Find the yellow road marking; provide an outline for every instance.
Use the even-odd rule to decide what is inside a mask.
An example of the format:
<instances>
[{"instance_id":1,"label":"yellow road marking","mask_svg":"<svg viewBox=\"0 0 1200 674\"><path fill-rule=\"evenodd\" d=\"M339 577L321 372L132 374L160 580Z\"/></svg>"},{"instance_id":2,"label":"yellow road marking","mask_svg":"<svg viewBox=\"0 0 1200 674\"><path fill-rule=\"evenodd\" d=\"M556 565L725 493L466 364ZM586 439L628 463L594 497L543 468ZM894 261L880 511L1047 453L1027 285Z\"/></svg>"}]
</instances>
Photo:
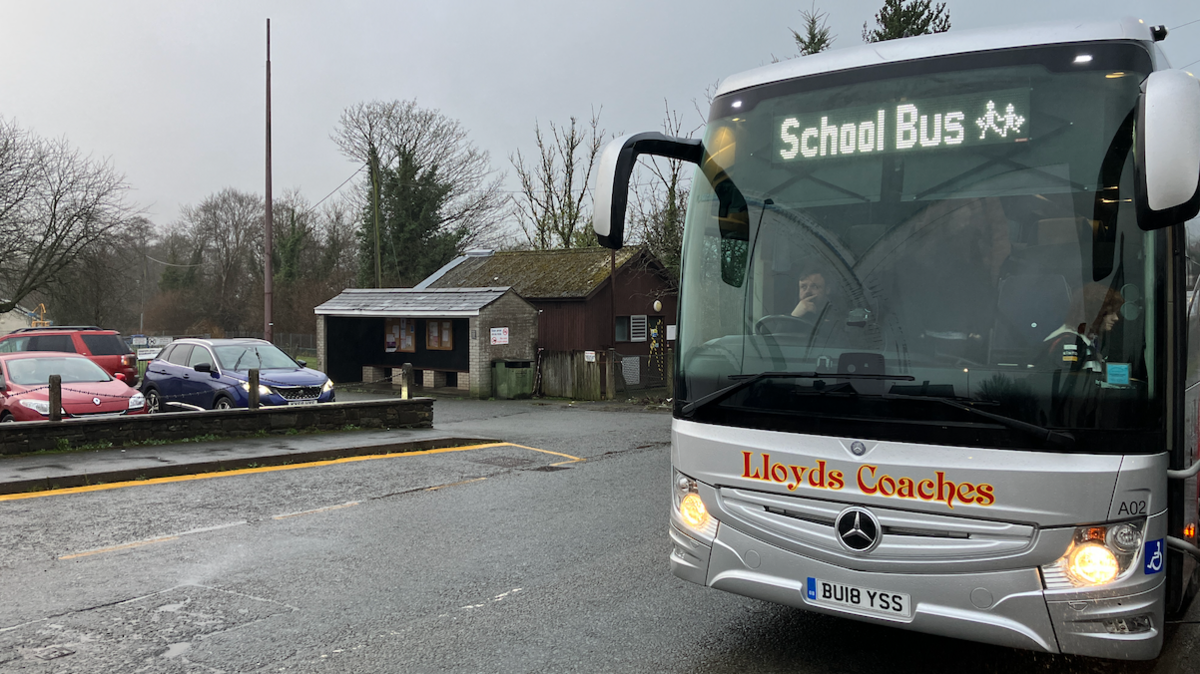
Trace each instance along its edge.
<instances>
[{"instance_id":1,"label":"yellow road marking","mask_svg":"<svg viewBox=\"0 0 1200 674\"><path fill-rule=\"evenodd\" d=\"M48 496L91 492L136 486L162 484L220 477L228 477L278 471L317 467L362 461L439 454L509 446L562 457L569 460L550 464L555 465L585 461L583 458L557 452L509 443L500 442L473 445L406 452L357 456L287 465L269 466L140 480L16 494L0 494L0 501L18 500Z\"/></svg>"},{"instance_id":2,"label":"yellow road marking","mask_svg":"<svg viewBox=\"0 0 1200 674\"><path fill-rule=\"evenodd\" d=\"M567 461L557 462L549 465L555 466L586 461L582 457L578 457L558 452L525 446L513 443L503 443L503 444L537 452L563 457L568 459Z\"/></svg>"},{"instance_id":3,"label":"yellow road marking","mask_svg":"<svg viewBox=\"0 0 1200 674\"><path fill-rule=\"evenodd\" d=\"M129 543L98 549L71 554L58 557L59 560L68 560L98 554L132 548L157 543L178 540L180 536L166 536L162 537Z\"/></svg>"}]
</instances>

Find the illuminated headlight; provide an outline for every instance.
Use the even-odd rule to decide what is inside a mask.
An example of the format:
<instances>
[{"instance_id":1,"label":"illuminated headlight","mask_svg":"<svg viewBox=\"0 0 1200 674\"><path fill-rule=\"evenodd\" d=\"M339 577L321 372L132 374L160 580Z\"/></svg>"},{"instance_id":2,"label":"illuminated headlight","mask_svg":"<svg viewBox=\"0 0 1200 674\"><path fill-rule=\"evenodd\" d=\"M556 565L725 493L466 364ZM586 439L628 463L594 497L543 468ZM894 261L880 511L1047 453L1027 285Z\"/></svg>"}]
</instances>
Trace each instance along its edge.
<instances>
[{"instance_id":1,"label":"illuminated headlight","mask_svg":"<svg viewBox=\"0 0 1200 674\"><path fill-rule=\"evenodd\" d=\"M1075 587L1085 587L1103 585L1115 581L1130 569L1142 544L1144 521L1126 522L1110 525L1079 527L1075 532L1068 550L1056 563L1059 568Z\"/></svg>"},{"instance_id":2,"label":"illuminated headlight","mask_svg":"<svg viewBox=\"0 0 1200 674\"><path fill-rule=\"evenodd\" d=\"M322 388L323 393L331 392L334 388L334 384L331 380L327 380Z\"/></svg>"},{"instance_id":3,"label":"illuminated headlight","mask_svg":"<svg viewBox=\"0 0 1200 674\"><path fill-rule=\"evenodd\" d=\"M38 413L45 416L49 416L49 401L22 399L19 403L23 406L33 410Z\"/></svg>"},{"instance_id":4,"label":"illuminated headlight","mask_svg":"<svg viewBox=\"0 0 1200 674\"><path fill-rule=\"evenodd\" d=\"M260 397L270 395L273 391L267 386L259 383L258 391ZM250 390L250 385L248 381L242 383L242 388L248 393Z\"/></svg>"},{"instance_id":5,"label":"illuminated headlight","mask_svg":"<svg viewBox=\"0 0 1200 674\"><path fill-rule=\"evenodd\" d=\"M136 393L128 399L128 409L133 410L139 410L143 408L145 404L145 399L142 393Z\"/></svg>"},{"instance_id":6,"label":"illuminated headlight","mask_svg":"<svg viewBox=\"0 0 1200 674\"><path fill-rule=\"evenodd\" d=\"M675 471L673 482L673 500L672 519L678 527L692 536L710 544L715 537L718 522L708 511L698 492L698 486L695 480Z\"/></svg>"}]
</instances>

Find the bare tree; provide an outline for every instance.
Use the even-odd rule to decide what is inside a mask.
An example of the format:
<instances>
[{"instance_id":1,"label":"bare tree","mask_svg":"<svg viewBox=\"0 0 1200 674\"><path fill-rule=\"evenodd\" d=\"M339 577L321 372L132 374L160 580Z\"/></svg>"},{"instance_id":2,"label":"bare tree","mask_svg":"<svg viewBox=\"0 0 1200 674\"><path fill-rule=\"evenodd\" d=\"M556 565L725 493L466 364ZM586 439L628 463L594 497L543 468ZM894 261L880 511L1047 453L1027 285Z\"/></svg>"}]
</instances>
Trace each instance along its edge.
<instances>
[{"instance_id":1,"label":"bare tree","mask_svg":"<svg viewBox=\"0 0 1200 674\"><path fill-rule=\"evenodd\" d=\"M227 188L216 194L209 196L197 206L183 206L179 226L184 230L203 263L201 284L204 290L196 299L204 304L204 315L226 330L240 329L250 317L246 310L255 294L255 277L261 279L261 265L255 265L255 257L262 244L264 205L260 196Z\"/></svg>"},{"instance_id":2,"label":"bare tree","mask_svg":"<svg viewBox=\"0 0 1200 674\"><path fill-rule=\"evenodd\" d=\"M638 241L664 265L673 288L678 284L682 241L687 204L690 191L690 165L681 160L673 160L652 156L644 156L639 162L638 178L634 185L632 228L633 238ZM663 131L667 136L690 137L698 130L694 128L684 133L682 117L664 101Z\"/></svg>"},{"instance_id":3,"label":"bare tree","mask_svg":"<svg viewBox=\"0 0 1200 674\"><path fill-rule=\"evenodd\" d=\"M61 324L87 324L128 330L140 327L139 315L143 296L142 275L145 268L144 257L148 242L154 237L153 224L145 218L135 217L110 230L107 235L84 246L75 260L63 268L50 282L42 294L54 320Z\"/></svg>"},{"instance_id":4,"label":"bare tree","mask_svg":"<svg viewBox=\"0 0 1200 674\"><path fill-rule=\"evenodd\" d=\"M502 186L504 175L493 175L489 153L476 147L468 138L467 131L458 120L449 117L435 109L419 108L415 100L402 101L374 101L356 104L344 110L332 138L344 155L363 166L369 164L373 153L378 156L379 168L394 168L402 155L408 154L422 170L436 169L440 179L451 187L444 206L438 215L442 226L448 230L460 230L465 233L460 247L486 244L498 235L495 226L501 216L505 202ZM369 179L363 199L370 191Z\"/></svg>"},{"instance_id":5,"label":"bare tree","mask_svg":"<svg viewBox=\"0 0 1200 674\"><path fill-rule=\"evenodd\" d=\"M520 222L530 246L536 250L578 247L597 245L591 226L591 197L589 193L591 177L600 150L608 135L599 125L599 112L594 112L589 122L581 125L576 117L571 117L568 126L559 126L550 121L550 136L544 135L539 124L535 124L535 136L538 150L537 157L529 165L519 150L509 158L518 175L521 185L519 194L514 198L514 213Z\"/></svg>"},{"instance_id":6,"label":"bare tree","mask_svg":"<svg viewBox=\"0 0 1200 674\"><path fill-rule=\"evenodd\" d=\"M122 176L106 162L84 157L64 139L49 141L17 127L15 123L0 118L0 252L0 312L9 311L32 292L44 289L89 246L135 215L134 210L124 200L128 186Z\"/></svg>"}]
</instances>

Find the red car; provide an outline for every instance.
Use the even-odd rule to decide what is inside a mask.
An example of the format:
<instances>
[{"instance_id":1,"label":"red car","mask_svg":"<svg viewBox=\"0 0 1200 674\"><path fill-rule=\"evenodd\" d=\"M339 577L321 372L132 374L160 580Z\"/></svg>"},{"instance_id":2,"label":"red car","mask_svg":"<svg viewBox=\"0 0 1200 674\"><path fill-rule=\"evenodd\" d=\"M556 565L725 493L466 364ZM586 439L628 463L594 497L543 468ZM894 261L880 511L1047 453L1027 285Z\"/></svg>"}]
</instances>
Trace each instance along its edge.
<instances>
[{"instance_id":1,"label":"red car","mask_svg":"<svg viewBox=\"0 0 1200 674\"><path fill-rule=\"evenodd\" d=\"M111 417L146 413L144 395L113 376L84 356L71 353L42 352L0 353L0 370L4 373L0 393L0 422L46 420L49 416L49 376L55 374L60 375L63 418L84 418Z\"/></svg>"},{"instance_id":2,"label":"red car","mask_svg":"<svg viewBox=\"0 0 1200 674\"><path fill-rule=\"evenodd\" d=\"M77 353L87 357L115 377L120 374L130 386L138 386L137 357L126 344L119 332L92 326L53 326L36 328L22 328L0 337L0 353L35 351L45 351Z\"/></svg>"}]
</instances>

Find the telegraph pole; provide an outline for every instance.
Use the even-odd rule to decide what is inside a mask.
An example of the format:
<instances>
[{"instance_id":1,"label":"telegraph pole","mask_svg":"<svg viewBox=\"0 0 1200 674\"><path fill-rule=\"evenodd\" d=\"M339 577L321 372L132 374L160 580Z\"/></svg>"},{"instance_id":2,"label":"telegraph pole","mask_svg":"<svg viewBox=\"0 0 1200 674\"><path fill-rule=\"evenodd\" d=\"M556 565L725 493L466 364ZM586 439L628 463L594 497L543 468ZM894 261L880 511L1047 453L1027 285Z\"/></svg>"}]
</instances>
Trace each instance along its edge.
<instances>
[{"instance_id":1,"label":"telegraph pole","mask_svg":"<svg viewBox=\"0 0 1200 674\"><path fill-rule=\"evenodd\" d=\"M270 21L268 17L266 25L266 128L265 191L264 256L264 340L273 341L273 318L272 314L273 274L273 220L272 165L271 104Z\"/></svg>"}]
</instances>

